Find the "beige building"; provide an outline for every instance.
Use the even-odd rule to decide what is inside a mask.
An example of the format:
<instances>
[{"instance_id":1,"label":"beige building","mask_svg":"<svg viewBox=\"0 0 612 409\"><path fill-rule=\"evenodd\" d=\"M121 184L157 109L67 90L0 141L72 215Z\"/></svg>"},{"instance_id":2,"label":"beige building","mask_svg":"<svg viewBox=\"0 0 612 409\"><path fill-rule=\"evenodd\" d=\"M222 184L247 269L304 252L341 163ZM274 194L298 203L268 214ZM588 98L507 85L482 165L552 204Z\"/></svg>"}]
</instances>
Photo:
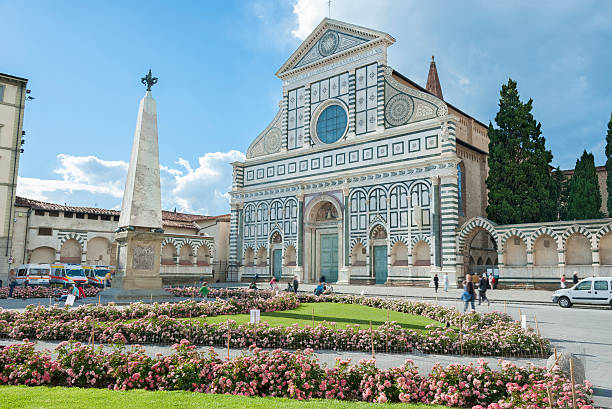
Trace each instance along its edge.
<instances>
[{"instance_id":1,"label":"beige building","mask_svg":"<svg viewBox=\"0 0 612 409\"><path fill-rule=\"evenodd\" d=\"M14 215L14 204L22 136L27 79L0 73L0 279L7 283L9 262L11 261L11 243Z\"/></svg>"},{"instance_id":2,"label":"beige building","mask_svg":"<svg viewBox=\"0 0 612 409\"><path fill-rule=\"evenodd\" d=\"M120 212L115 210L60 205L18 197L15 203L15 218L12 248L14 264L63 262L93 265L115 265L116 255L116 244L114 234L118 224ZM165 283L193 282L201 276L224 280L227 269L227 263L229 239L229 215L209 216L163 211L162 215L164 232L160 272Z\"/></svg>"}]
</instances>

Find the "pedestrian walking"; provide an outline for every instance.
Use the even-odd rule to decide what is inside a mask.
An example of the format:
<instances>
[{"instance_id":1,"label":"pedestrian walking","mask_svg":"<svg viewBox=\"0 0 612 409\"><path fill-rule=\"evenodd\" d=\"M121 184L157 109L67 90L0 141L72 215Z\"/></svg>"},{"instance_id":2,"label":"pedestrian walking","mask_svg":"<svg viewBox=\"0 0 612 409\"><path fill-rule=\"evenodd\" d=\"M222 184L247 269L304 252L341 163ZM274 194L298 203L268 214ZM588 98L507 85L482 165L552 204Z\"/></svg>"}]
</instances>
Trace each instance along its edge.
<instances>
[{"instance_id":1,"label":"pedestrian walking","mask_svg":"<svg viewBox=\"0 0 612 409\"><path fill-rule=\"evenodd\" d=\"M494 287L494 275L492 274L490 274L488 278L489 282L489 288L493 289Z\"/></svg>"},{"instance_id":2,"label":"pedestrian walking","mask_svg":"<svg viewBox=\"0 0 612 409\"><path fill-rule=\"evenodd\" d=\"M446 292L448 292L449 280L448 275L449 274L445 272L443 276L443 280L444 290Z\"/></svg>"},{"instance_id":3,"label":"pedestrian walking","mask_svg":"<svg viewBox=\"0 0 612 409\"><path fill-rule=\"evenodd\" d=\"M439 284L439 279L437 273L436 273L433 278L433 281L436 294L438 292Z\"/></svg>"},{"instance_id":4,"label":"pedestrian walking","mask_svg":"<svg viewBox=\"0 0 612 409\"><path fill-rule=\"evenodd\" d=\"M471 303L472 310L475 311L475 298L474 287L471 275L467 274L464 283L463 281L464 286L464 290L461 298L464 302L464 312L466 312L468 307L468 303Z\"/></svg>"},{"instance_id":5,"label":"pedestrian walking","mask_svg":"<svg viewBox=\"0 0 612 409\"><path fill-rule=\"evenodd\" d=\"M490 306L490 302L486 296L486 292L489 286L489 283L486 274L483 273L483 274L479 282L479 298L478 305L486 301L488 306L489 304Z\"/></svg>"},{"instance_id":6,"label":"pedestrian walking","mask_svg":"<svg viewBox=\"0 0 612 409\"><path fill-rule=\"evenodd\" d=\"M294 274L293 285L293 290L297 295L299 283L299 278L297 274L295 276Z\"/></svg>"},{"instance_id":7,"label":"pedestrian walking","mask_svg":"<svg viewBox=\"0 0 612 409\"><path fill-rule=\"evenodd\" d=\"M573 284L575 285L577 284L579 280L578 275L576 271L574 271L573 276Z\"/></svg>"},{"instance_id":8,"label":"pedestrian walking","mask_svg":"<svg viewBox=\"0 0 612 409\"><path fill-rule=\"evenodd\" d=\"M17 283L15 270L13 269L11 269L9 273L9 293L8 298L12 298L14 289Z\"/></svg>"},{"instance_id":9,"label":"pedestrian walking","mask_svg":"<svg viewBox=\"0 0 612 409\"><path fill-rule=\"evenodd\" d=\"M279 286L275 277L272 277L272 278L269 284L271 289L272 290L277 291L279 290Z\"/></svg>"},{"instance_id":10,"label":"pedestrian walking","mask_svg":"<svg viewBox=\"0 0 612 409\"><path fill-rule=\"evenodd\" d=\"M199 292L202 298L207 298L208 292L209 294L209 289L207 286L207 282L203 281L202 280L201 286L199 290Z\"/></svg>"},{"instance_id":11,"label":"pedestrian walking","mask_svg":"<svg viewBox=\"0 0 612 409\"><path fill-rule=\"evenodd\" d=\"M561 289L565 289L566 287L566 278L565 274L562 274L560 281Z\"/></svg>"}]
</instances>

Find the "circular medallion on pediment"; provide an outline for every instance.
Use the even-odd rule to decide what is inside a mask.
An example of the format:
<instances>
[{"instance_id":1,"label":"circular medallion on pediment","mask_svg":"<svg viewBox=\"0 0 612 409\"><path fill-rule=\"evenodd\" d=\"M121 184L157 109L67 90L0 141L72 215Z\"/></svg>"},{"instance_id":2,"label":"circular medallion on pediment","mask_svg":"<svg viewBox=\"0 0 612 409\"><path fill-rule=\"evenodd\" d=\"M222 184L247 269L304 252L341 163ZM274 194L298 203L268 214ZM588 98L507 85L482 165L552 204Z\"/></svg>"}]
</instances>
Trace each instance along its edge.
<instances>
[{"instance_id":1,"label":"circular medallion on pediment","mask_svg":"<svg viewBox=\"0 0 612 409\"><path fill-rule=\"evenodd\" d=\"M273 128L265 135L264 141L265 149L267 153L273 153L278 152L281 146L282 140L281 133L278 128Z\"/></svg>"},{"instance_id":2,"label":"circular medallion on pediment","mask_svg":"<svg viewBox=\"0 0 612 409\"><path fill-rule=\"evenodd\" d=\"M321 55L325 57L331 55L337 50L339 42L339 38L338 33L332 31L328 31L328 32L324 34L318 44L318 50Z\"/></svg>"},{"instance_id":3,"label":"circular medallion on pediment","mask_svg":"<svg viewBox=\"0 0 612 409\"><path fill-rule=\"evenodd\" d=\"M388 101L385 108L385 118L390 125L397 126L405 124L410 118L414 108L414 104L411 97L405 94L397 94Z\"/></svg>"}]
</instances>

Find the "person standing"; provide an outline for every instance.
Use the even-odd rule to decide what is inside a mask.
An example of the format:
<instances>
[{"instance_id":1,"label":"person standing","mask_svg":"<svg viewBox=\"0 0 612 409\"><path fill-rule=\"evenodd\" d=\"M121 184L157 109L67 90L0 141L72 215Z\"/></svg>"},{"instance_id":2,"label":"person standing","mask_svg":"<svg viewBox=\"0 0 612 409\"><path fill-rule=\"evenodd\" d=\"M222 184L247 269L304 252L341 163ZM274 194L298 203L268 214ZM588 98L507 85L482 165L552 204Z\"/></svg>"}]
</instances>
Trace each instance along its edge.
<instances>
[{"instance_id":1,"label":"person standing","mask_svg":"<svg viewBox=\"0 0 612 409\"><path fill-rule=\"evenodd\" d=\"M464 302L464 312L466 312L468 307L468 303L471 303L472 310L475 311L475 300L474 286L470 274L467 274L464 283L464 290L461 298Z\"/></svg>"},{"instance_id":2,"label":"person standing","mask_svg":"<svg viewBox=\"0 0 612 409\"><path fill-rule=\"evenodd\" d=\"M297 274L295 276L294 274L293 285L293 290L297 295L299 283L299 278Z\"/></svg>"},{"instance_id":3,"label":"person standing","mask_svg":"<svg viewBox=\"0 0 612 409\"><path fill-rule=\"evenodd\" d=\"M486 294L489 284L486 274L483 273L483 274L479 282L479 300L478 305L486 301L488 306L489 304L490 306L490 302L487 297Z\"/></svg>"},{"instance_id":4,"label":"person standing","mask_svg":"<svg viewBox=\"0 0 612 409\"><path fill-rule=\"evenodd\" d=\"M199 290L199 292L202 298L207 298L207 296L209 292L209 290L207 286L207 282L203 281L201 286Z\"/></svg>"},{"instance_id":5,"label":"person standing","mask_svg":"<svg viewBox=\"0 0 612 409\"><path fill-rule=\"evenodd\" d=\"M443 280L444 290L446 292L448 292L449 280L448 275L449 274L445 272L443 276Z\"/></svg>"},{"instance_id":6,"label":"person standing","mask_svg":"<svg viewBox=\"0 0 612 409\"><path fill-rule=\"evenodd\" d=\"M577 272L575 271L574 270L573 277L573 283L575 286L578 282L579 281Z\"/></svg>"},{"instance_id":7,"label":"person standing","mask_svg":"<svg viewBox=\"0 0 612 409\"><path fill-rule=\"evenodd\" d=\"M8 298L12 298L14 289L17 283L16 278L16 274L14 269L11 269L9 273L9 293Z\"/></svg>"},{"instance_id":8,"label":"person standing","mask_svg":"<svg viewBox=\"0 0 612 409\"><path fill-rule=\"evenodd\" d=\"M560 281L561 289L565 289L566 287L566 278L565 274L562 274Z\"/></svg>"},{"instance_id":9,"label":"person standing","mask_svg":"<svg viewBox=\"0 0 612 409\"><path fill-rule=\"evenodd\" d=\"M436 294L438 292L439 284L439 279L437 273L434 276L433 281Z\"/></svg>"}]
</instances>

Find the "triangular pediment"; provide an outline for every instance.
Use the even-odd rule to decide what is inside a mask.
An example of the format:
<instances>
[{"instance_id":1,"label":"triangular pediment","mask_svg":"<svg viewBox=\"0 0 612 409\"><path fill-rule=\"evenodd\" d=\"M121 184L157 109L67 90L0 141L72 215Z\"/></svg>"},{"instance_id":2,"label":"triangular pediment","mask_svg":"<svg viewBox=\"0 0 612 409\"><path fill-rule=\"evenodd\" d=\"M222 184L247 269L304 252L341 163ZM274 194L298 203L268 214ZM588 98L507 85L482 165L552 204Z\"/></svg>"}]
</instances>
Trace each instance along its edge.
<instances>
[{"instance_id":1,"label":"triangular pediment","mask_svg":"<svg viewBox=\"0 0 612 409\"><path fill-rule=\"evenodd\" d=\"M326 18L325 18L305 40L283 65L275 75L282 77L286 74L294 70L307 67L317 62L324 60L331 60L359 47L365 46L369 44L383 42L388 46L394 43L395 39L386 33Z\"/></svg>"}]
</instances>

